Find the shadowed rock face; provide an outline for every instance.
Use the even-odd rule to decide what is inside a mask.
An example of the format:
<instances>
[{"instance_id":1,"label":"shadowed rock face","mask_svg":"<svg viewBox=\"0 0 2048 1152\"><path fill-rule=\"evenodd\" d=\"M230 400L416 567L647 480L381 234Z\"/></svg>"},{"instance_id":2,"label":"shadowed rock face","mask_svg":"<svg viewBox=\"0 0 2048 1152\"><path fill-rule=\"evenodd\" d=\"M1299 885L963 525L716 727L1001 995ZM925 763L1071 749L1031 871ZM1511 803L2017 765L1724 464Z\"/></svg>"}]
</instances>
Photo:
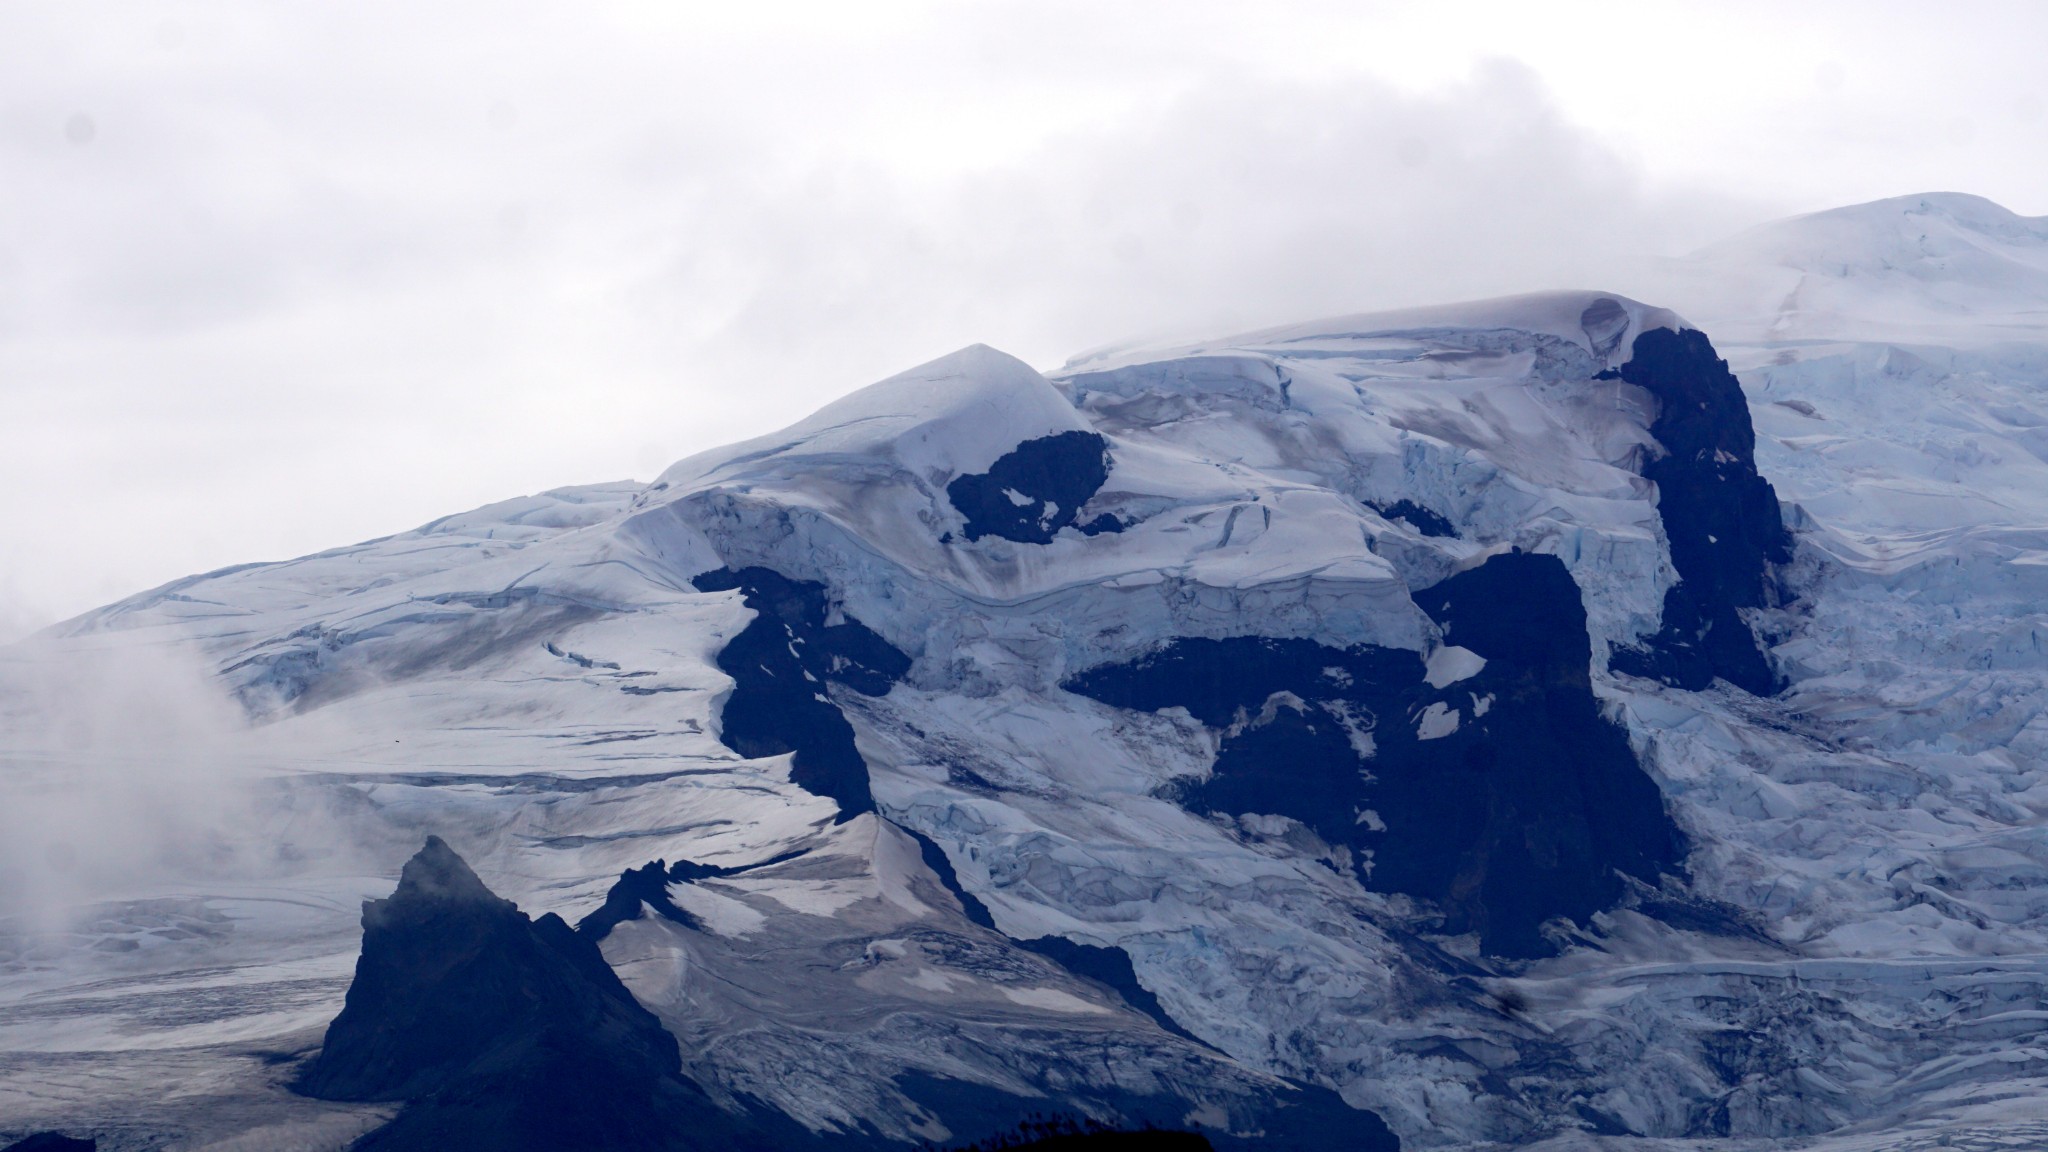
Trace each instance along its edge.
<instances>
[{"instance_id":1,"label":"shadowed rock face","mask_svg":"<svg viewBox=\"0 0 2048 1152\"><path fill-rule=\"evenodd\" d=\"M715 570L696 577L693 582L700 591L739 590L756 616L717 656L717 666L736 682L721 717L721 740L734 751L750 759L794 752L791 781L808 791L837 801L840 821L874 809L866 764L856 748L852 726L820 689L830 680L870 696L882 696L909 669L910 659L856 619L830 625L824 584L792 580L767 568L749 567L738 570Z\"/></svg>"},{"instance_id":2,"label":"shadowed rock face","mask_svg":"<svg viewBox=\"0 0 2048 1152\"><path fill-rule=\"evenodd\" d=\"M1179 801L1195 811L1245 818L1284 816L1310 831L1368 887L1422 897L1442 908L1448 933L1477 932L1487 953L1525 958L1554 952L1541 927L1557 916L1580 922L1621 898L1625 874L1651 883L1683 859L1683 841L1621 731L1601 715L1590 686L1590 641L1578 588L1556 557L1512 552L1416 594L1415 601L1445 629L1447 641L1484 661L1477 670L1433 685L1415 652L1364 646L1340 649L1299 638L1178 639L1141 661L1093 669L1067 682L1066 689L1118 706L1147 710L1181 707L1221 734L1212 775L1180 789Z\"/></svg>"},{"instance_id":3,"label":"shadowed rock face","mask_svg":"<svg viewBox=\"0 0 2048 1152\"><path fill-rule=\"evenodd\" d=\"M797 851L754 864L735 867L714 866L683 860L670 864L660 858L638 868L626 869L608 892L602 906L577 921L576 932L594 942L601 942L621 923L641 919L649 909L663 918L695 930L701 930L703 926L696 917L674 903L669 892L669 885L707 878L731 876L785 862L803 853Z\"/></svg>"},{"instance_id":4,"label":"shadowed rock face","mask_svg":"<svg viewBox=\"0 0 2048 1152\"><path fill-rule=\"evenodd\" d=\"M1214 1146L1198 1133L1157 1129L1123 1131L1058 1122L1038 1123L1026 1122L1014 1134L988 1140L963 1148L960 1152L1136 1152L1209 1152Z\"/></svg>"},{"instance_id":5,"label":"shadowed rock face","mask_svg":"<svg viewBox=\"0 0 2048 1152\"><path fill-rule=\"evenodd\" d=\"M1179 1130L1192 1123L1190 1102L1171 1095L1122 1097L1115 1104L1124 1118L1118 1130L1096 1125L1076 1126L1045 1118L1057 1099L1053 1095L1022 1096L981 1085L911 1073L897 1077L897 1084L920 1106L942 1117L955 1130L993 1132L989 1137L968 1146L975 1149L1025 1147L1078 1152L1097 1149L1154 1152L1191 1152L1211 1148L1224 1152L1400 1152L1401 1142L1375 1113L1350 1107L1330 1089L1296 1084L1277 1093L1260 1115L1226 1131L1209 1129L1202 1133Z\"/></svg>"},{"instance_id":6,"label":"shadowed rock face","mask_svg":"<svg viewBox=\"0 0 2048 1152\"><path fill-rule=\"evenodd\" d=\"M96 1152L98 1144L96 1139L70 1137L57 1132L43 1132L30 1135L5 1147L0 1152Z\"/></svg>"},{"instance_id":7,"label":"shadowed rock face","mask_svg":"<svg viewBox=\"0 0 2048 1152\"><path fill-rule=\"evenodd\" d=\"M1407 498L1403 498L1389 503L1368 505L1385 518L1404 522L1416 531L1426 536L1455 538L1458 532L1447 518Z\"/></svg>"},{"instance_id":8,"label":"shadowed rock face","mask_svg":"<svg viewBox=\"0 0 2048 1152\"><path fill-rule=\"evenodd\" d=\"M1591 646L1580 591L1561 561L1551 556L1517 552L1499 556L1415 595L1416 602L1444 628L1446 641L1479 654L1487 664L1471 678L1449 685L1469 703L1458 731L1418 745L1435 763L1411 762L1407 771L1391 775L1381 795L1396 812L1432 813L1469 833L1455 861L1434 845L1428 817L1397 839L1390 816L1384 882L1391 891L1442 892L1454 919L1479 927L1483 947L1508 956L1532 956L1551 951L1538 929L1558 915L1580 923L1621 899L1624 875L1655 885L1660 875L1679 871L1687 849L1655 783L1640 767L1624 731L1603 715L1590 683ZM1492 700L1482 715L1476 703Z\"/></svg>"},{"instance_id":9,"label":"shadowed rock face","mask_svg":"<svg viewBox=\"0 0 2048 1152\"><path fill-rule=\"evenodd\" d=\"M600 907L578 921L575 931L594 942L603 941L619 923L640 919L648 909L665 918L691 928L702 928L697 918L674 904L668 893L670 875L665 861L657 860L638 868L626 870L608 892L606 899Z\"/></svg>"},{"instance_id":10,"label":"shadowed rock face","mask_svg":"<svg viewBox=\"0 0 2048 1152\"><path fill-rule=\"evenodd\" d=\"M1077 511L1107 482L1109 463L1106 440L1094 432L1072 431L1026 441L993 463L987 473L960 475L947 486L948 498L966 519L964 533L971 542L989 534L1021 543L1048 544L1061 529L1076 524ZM1114 516L1105 514L1079 528L1088 535L1121 531L1123 526Z\"/></svg>"},{"instance_id":11,"label":"shadowed rock face","mask_svg":"<svg viewBox=\"0 0 2048 1152\"><path fill-rule=\"evenodd\" d=\"M1789 561L1792 550L1773 487L1755 470L1753 425L1740 385L1703 333L1654 328L1638 336L1620 377L1654 394L1660 410L1649 431L1666 452L1643 468L1643 475L1658 485L1659 512L1680 581L1666 592L1660 631L1640 649L1616 652L1610 667L1696 691L1718 677L1756 695L1771 695L1783 687L1738 610L1767 604L1771 566Z\"/></svg>"},{"instance_id":12,"label":"shadowed rock face","mask_svg":"<svg viewBox=\"0 0 2048 1152\"><path fill-rule=\"evenodd\" d=\"M365 904L363 951L342 1012L329 1027L323 1048L301 1079L298 1090L320 1099L409 1102L397 1119L360 1140L359 1149L549 1149L588 1147L653 1151L730 1144L744 1134L744 1123L717 1108L681 1072L677 1043L622 985L595 946L551 913L535 921L492 893L442 840L431 837L405 868L393 896Z\"/></svg>"}]
</instances>

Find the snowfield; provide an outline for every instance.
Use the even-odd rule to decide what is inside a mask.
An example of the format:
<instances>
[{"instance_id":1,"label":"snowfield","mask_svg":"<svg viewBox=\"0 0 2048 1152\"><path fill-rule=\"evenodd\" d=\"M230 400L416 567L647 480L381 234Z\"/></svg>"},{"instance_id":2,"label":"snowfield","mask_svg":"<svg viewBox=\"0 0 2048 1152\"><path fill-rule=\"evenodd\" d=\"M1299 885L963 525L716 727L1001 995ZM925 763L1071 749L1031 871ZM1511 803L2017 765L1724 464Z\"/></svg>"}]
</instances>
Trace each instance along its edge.
<instances>
[{"instance_id":1,"label":"snowfield","mask_svg":"<svg viewBox=\"0 0 2048 1152\"><path fill-rule=\"evenodd\" d=\"M972 1138L936 1081L1116 1119L1111 1100L1171 1096L1189 1125L1233 1133L1291 1083L1325 1088L1382 1118L1407 1147L1813 1148L2032 1147L2048 1131L2048 464L2048 225L1972 197L1930 194L1779 222L1662 269L1654 307L1608 292L1568 292L1320 321L1186 346L1115 349L1045 373L978 345L862 389L782 432L680 461L656 479L520 497L357 546L179 580L0 650L7 886L23 891L0 923L0 1134L89 1129L109 1148L341 1147L394 1109L304 1100L285 1081L340 1007L359 943L358 916L429 833L443 836L499 895L574 922L599 908L623 873L657 860L705 866L664 885L679 918L650 909L602 936L605 958L681 1042L686 1071L720 1103L762 1102L810 1131L902 1144ZM1721 679L1696 690L1609 667L1659 641L1681 573L1656 482L1664 404L1631 357L1697 327L1740 379L1756 471L1775 488L1790 549L1718 626L1750 628L1784 689L1756 695ZM1568 870L1573 848L1494 806L1474 816L1453 756L1539 743L1525 656L1478 621L1490 602L1513 628L1586 644L1585 712L1661 799L1678 856L1621 870L1597 856L1598 910L1560 918L1492 896L1486 853ZM1254 637L1274 652L1330 652L1325 685L1267 689L1237 657L1171 684L1141 679L1148 659ZM1517 553L1555 559L1585 612L1521 612L1512 586L1445 610L1424 590L1467 586ZM1399 878L1416 835L1465 852L1442 893ZM841 716L866 777L834 794L802 783L842 747ZM1313 747L1337 765L1306 794L1257 790ZM1623 794L1601 787L1562 811L1600 839ZM1510 916L1540 919L1540 947L1502 951ZM1073 959L1121 953L1134 985ZM755 569L821 597L800 612ZM762 662L724 669L774 624ZM1250 701L1204 712L1209 687Z\"/></svg>"}]
</instances>

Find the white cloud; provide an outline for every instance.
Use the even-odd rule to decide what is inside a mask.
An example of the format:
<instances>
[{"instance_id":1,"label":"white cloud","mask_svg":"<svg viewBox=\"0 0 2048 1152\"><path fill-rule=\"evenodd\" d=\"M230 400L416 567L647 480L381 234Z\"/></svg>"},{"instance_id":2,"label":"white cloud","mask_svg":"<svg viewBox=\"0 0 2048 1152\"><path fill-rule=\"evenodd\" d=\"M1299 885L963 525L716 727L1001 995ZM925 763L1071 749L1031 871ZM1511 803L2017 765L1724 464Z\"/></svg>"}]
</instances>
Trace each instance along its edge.
<instances>
[{"instance_id":1,"label":"white cloud","mask_svg":"<svg viewBox=\"0 0 2048 1152\"><path fill-rule=\"evenodd\" d=\"M316 791L295 793L264 785L283 757L215 687L203 665L129 636L76 643L54 653L31 641L0 654L0 877L0 930L49 929L96 902L157 897L195 880L261 885L313 863L372 872L367 854L388 847L389 832L349 825L344 813Z\"/></svg>"},{"instance_id":2,"label":"white cloud","mask_svg":"<svg viewBox=\"0 0 2048 1152\"><path fill-rule=\"evenodd\" d=\"M2031 82L1972 65L1971 46L2024 41L1862 5L1789 21L1761 6L1707 21L1685 6L1471 6L1420 17L1411 6L1166 4L490 5L465 1L404 5L0 6L0 635L196 569L296 553L392 530L519 491L654 471L660 461L782 424L846 389L974 340L1050 365L1091 344L1164 328L1215 329L1426 300L1611 280L1644 252L1675 252L1781 210L1922 187L1947 170L2000 187L2038 186L2048 118L2020 116ZM1915 122L1968 122L1980 146L1882 136L1908 100ZM1840 63L1838 85L1817 80L1800 60ZM2041 18L2001 7L2008 33Z\"/></svg>"}]
</instances>

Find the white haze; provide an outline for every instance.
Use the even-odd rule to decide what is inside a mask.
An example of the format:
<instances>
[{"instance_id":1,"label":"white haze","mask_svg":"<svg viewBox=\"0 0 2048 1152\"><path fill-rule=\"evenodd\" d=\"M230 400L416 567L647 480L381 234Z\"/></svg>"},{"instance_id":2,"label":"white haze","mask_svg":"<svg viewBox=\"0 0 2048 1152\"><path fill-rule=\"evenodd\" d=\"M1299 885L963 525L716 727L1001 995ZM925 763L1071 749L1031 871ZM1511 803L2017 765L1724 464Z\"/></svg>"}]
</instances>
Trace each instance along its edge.
<instances>
[{"instance_id":1,"label":"white haze","mask_svg":"<svg viewBox=\"0 0 2048 1152\"><path fill-rule=\"evenodd\" d=\"M313 867L327 875L374 871L392 851L388 840L403 833L367 829L318 789L285 790L268 783L299 764L219 688L199 661L132 638L111 636L99 645L70 644L57 657L33 640L0 651L0 914L0 949L18 942L21 934L66 930L100 902L141 900L258 885Z\"/></svg>"},{"instance_id":2,"label":"white haze","mask_svg":"<svg viewBox=\"0 0 2048 1152\"><path fill-rule=\"evenodd\" d=\"M858 384L976 340L1050 366L1083 347L1163 330L1212 330L1374 307L1572 284L1625 288L1644 255L1678 253L1770 215L1930 188L1959 187L2042 213L2048 134L2036 64L2048 19L2032 4L1968 4L1938 12L1896 4L1556 5L877 3L855 5L73 4L0 3L0 618L0 639L187 572L362 539L525 490L654 473L683 454L779 426Z\"/></svg>"},{"instance_id":3,"label":"white haze","mask_svg":"<svg viewBox=\"0 0 2048 1152\"><path fill-rule=\"evenodd\" d=\"M228 829L248 824L254 775L234 756L222 756L245 726L236 707L207 684L201 670L141 644L109 645L85 661L40 660L36 643L13 648L0 663L0 877L0 921L27 916L46 929L48 914L101 898L147 894L159 876L197 877L234 869L236 848Z\"/></svg>"}]
</instances>

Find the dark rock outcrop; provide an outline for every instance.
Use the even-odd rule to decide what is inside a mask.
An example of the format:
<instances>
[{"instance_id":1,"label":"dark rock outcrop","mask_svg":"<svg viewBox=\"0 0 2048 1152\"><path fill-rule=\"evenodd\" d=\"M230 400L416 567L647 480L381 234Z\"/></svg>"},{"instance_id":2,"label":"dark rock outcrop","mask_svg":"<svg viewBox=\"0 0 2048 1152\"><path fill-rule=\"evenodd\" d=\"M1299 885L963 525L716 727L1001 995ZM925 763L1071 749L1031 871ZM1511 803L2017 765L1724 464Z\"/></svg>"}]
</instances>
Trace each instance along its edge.
<instances>
[{"instance_id":1,"label":"dark rock outcrop","mask_svg":"<svg viewBox=\"0 0 2048 1152\"><path fill-rule=\"evenodd\" d=\"M963 530L970 542L988 534L1022 543L1048 544L1061 529L1075 525L1078 511L1107 482L1109 459L1105 438L1093 432L1072 431L1026 441L994 462L987 473L958 475L947 487L948 498L967 520ZM1088 535L1121 531L1123 524L1105 513L1079 528Z\"/></svg>"},{"instance_id":2,"label":"dark rock outcrop","mask_svg":"<svg viewBox=\"0 0 2048 1152\"><path fill-rule=\"evenodd\" d=\"M957 872L942 848L928 837L912 829L904 828L905 832L914 838L919 845L922 862L933 872L943 887L956 898L960 905L964 916L972 923L991 931L998 931L987 906L960 884Z\"/></svg>"},{"instance_id":3,"label":"dark rock outcrop","mask_svg":"<svg viewBox=\"0 0 2048 1152\"><path fill-rule=\"evenodd\" d=\"M1412 822L1406 835L1396 835L1392 816L1377 861L1388 871L1380 882L1393 891L1443 891L1456 920L1477 926L1487 950L1520 957L1549 952L1539 928L1554 916L1582 922L1621 899L1626 875L1655 887L1662 874L1679 872L1687 847L1655 783L1636 760L1624 730L1604 716L1590 686L1591 645L1580 591L1561 561L1551 556L1517 552L1499 556L1415 595L1416 602L1444 628L1446 639L1485 658L1485 669L1448 689L1463 707L1459 729L1417 748L1427 759L1407 762L1404 773L1386 772L1377 801L1394 813L1428 813L1471 836L1455 860L1432 846L1431 818ZM1493 701L1481 715L1478 701Z\"/></svg>"},{"instance_id":4,"label":"dark rock outcrop","mask_svg":"<svg viewBox=\"0 0 2048 1152\"><path fill-rule=\"evenodd\" d=\"M1044 936L1016 941L1020 947L1052 960L1074 975L1094 982L1114 992L1129 1006L1151 1018L1168 1032L1201 1043L1173 1019L1155 995L1139 982L1129 953L1121 947L1083 944L1060 936Z\"/></svg>"},{"instance_id":5,"label":"dark rock outcrop","mask_svg":"<svg viewBox=\"0 0 2048 1152\"><path fill-rule=\"evenodd\" d=\"M604 940L619 923L640 919L649 908L664 918L693 929L702 928L695 916L674 904L668 893L670 877L665 861L657 860L641 867L626 870L609 891L603 904L576 923L576 932L594 942Z\"/></svg>"},{"instance_id":6,"label":"dark rock outcrop","mask_svg":"<svg viewBox=\"0 0 2048 1152\"><path fill-rule=\"evenodd\" d=\"M663 918L695 930L703 929L697 918L674 903L669 893L671 884L740 874L756 868L772 866L802 854L798 851L743 866L725 867L680 860L671 865L660 858L638 868L627 869L609 891L603 904L577 922L576 931L594 942L603 941L619 924L640 919L650 909Z\"/></svg>"},{"instance_id":7,"label":"dark rock outcrop","mask_svg":"<svg viewBox=\"0 0 2048 1152\"><path fill-rule=\"evenodd\" d=\"M719 1108L682 1074L678 1044L623 986L594 945L552 913L534 920L491 892L443 841L432 837L404 869L393 896L364 904L364 947L343 1010L328 1029L324 1046L300 1079L299 1091L321 1099L407 1102L396 1119L357 1142L361 1150L545 1150L595 1148L632 1152L758 1145L746 1121Z\"/></svg>"},{"instance_id":8,"label":"dark rock outcrop","mask_svg":"<svg viewBox=\"0 0 2048 1152\"><path fill-rule=\"evenodd\" d=\"M1015 1132L991 1138L959 1150L963 1152L1143 1152L1211 1152L1214 1145L1197 1133L1161 1129L1117 1130L1094 1124L1055 1120L1023 1123Z\"/></svg>"},{"instance_id":9,"label":"dark rock outcrop","mask_svg":"<svg viewBox=\"0 0 2048 1152\"><path fill-rule=\"evenodd\" d=\"M1422 535L1443 538L1454 538L1458 535L1455 526L1445 517L1409 499L1404 498L1389 503L1369 505L1385 519L1403 522Z\"/></svg>"},{"instance_id":10,"label":"dark rock outcrop","mask_svg":"<svg viewBox=\"0 0 2048 1152\"><path fill-rule=\"evenodd\" d=\"M1790 561L1791 545L1773 488L1755 469L1753 423L1739 383L1702 332L1659 328L1640 333L1632 347L1632 358L1620 368L1620 378L1653 394L1660 408L1649 430L1665 453L1644 466L1643 475L1657 484L1660 515L1679 579L1665 594L1660 631L1638 648L1614 653L1611 668L1697 691L1717 677L1759 696L1777 692L1783 685L1739 611L1768 604L1772 566Z\"/></svg>"},{"instance_id":11,"label":"dark rock outcrop","mask_svg":"<svg viewBox=\"0 0 2048 1152\"><path fill-rule=\"evenodd\" d=\"M76 1138L52 1131L32 1134L5 1147L0 1152L96 1152L98 1144L95 1138Z\"/></svg>"},{"instance_id":12,"label":"dark rock outcrop","mask_svg":"<svg viewBox=\"0 0 2048 1152\"><path fill-rule=\"evenodd\" d=\"M1192 1150L1207 1147L1223 1152L1399 1152L1401 1142L1375 1113L1351 1107L1329 1089L1295 1083L1280 1083L1264 1099L1210 1103L1230 1110L1223 1126L1187 1132L1194 1103L1171 1094L1148 1096L1125 1094L1091 1101L1097 1108L1108 1107L1118 1118L1110 1125L1044 1119L1049 1102L1058 1098L1057 1090L1028 1098L983 1085L910 1073L896 1077L897 1088L921 1107L938 1116L971 1147L1000 1148L1020 1146L1056 1148ZM1038 1145L1027 1141L1081 1136L1099 1139L1100 1143ZM1144 1143L1165 1138L1167 1143Z\"/></svg>"},{"instance_id":13,"label":"dark rock outcrop","mask_svg":"<svg viewBox=\"0 0 2048 1152\"><path fill-rule=\"evenodd\" d=\"M825 585L790 579L767 568L749 567L738 570L714 570L693 578L699 591L740 590L756 616L717 656L717 666L736 682L721 717L721 741L740 755L751 758L794 753L791 780L800 787L838 802L840 821L874 809L866 765L855 745L853 728L822 690L829 680L870 696L885 695L909 668L911 659L851 616L830 625Z\"/></svg>"},{"instance_id":14,"label":"dark rock outcrop","mask_svg":"<svg viewBox=\"0 0 2048 1152\"><path fill-rule=\"evenodd\" d=\"M1620 730L1601 715L1590 684L1591 648L1579 589L1556 557L1511 552L1415 595L1416 602L1445 628L1448 641L1485 659L1478 673L1438 688L1427 683L1423 661L1413 652L1364 646L1341 649L1298 638L1180 639L1136 662L1093 669L1066 682L1066 689L1121 707L1148 710L1181 707L1220 734L1220 749L1210 777L1180 788L1177 798L1190 809L1215 815L1284 815L1313 834L1326 858L1371 888L1422 897L1442 908L1447 933L1477 932L1484 952L1528 958L1555 951L1542 928L1555 917L1581 921L1621 899L1625 875L1653 884L1683 858L1683 840Z\"/></svg>"}]
</instances>

